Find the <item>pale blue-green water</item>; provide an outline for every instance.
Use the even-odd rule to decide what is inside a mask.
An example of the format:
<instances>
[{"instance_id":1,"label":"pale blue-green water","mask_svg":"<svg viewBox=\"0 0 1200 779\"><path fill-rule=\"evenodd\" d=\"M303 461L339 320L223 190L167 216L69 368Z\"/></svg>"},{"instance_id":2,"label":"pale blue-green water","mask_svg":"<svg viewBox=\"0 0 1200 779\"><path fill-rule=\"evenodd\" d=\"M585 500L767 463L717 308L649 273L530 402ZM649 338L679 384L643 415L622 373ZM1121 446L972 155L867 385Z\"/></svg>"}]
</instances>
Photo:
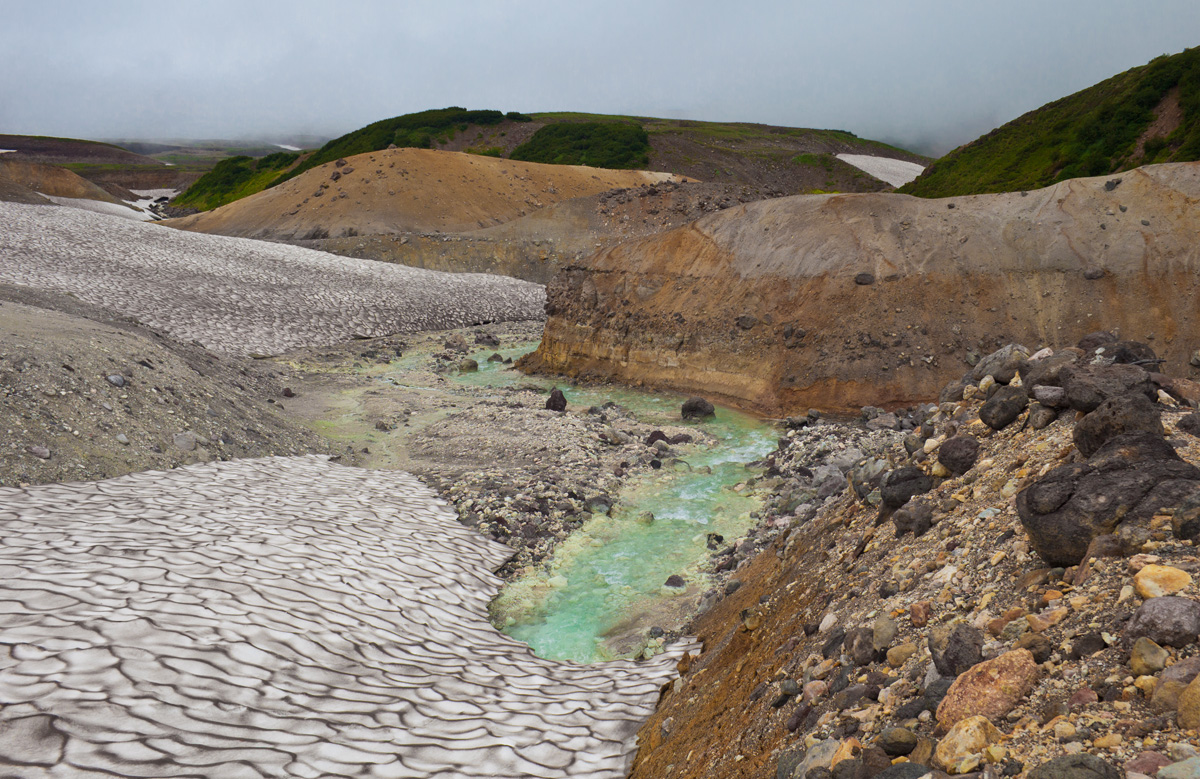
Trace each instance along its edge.
<instances>
[{"instance_id":1,"label":"pale blue-green water","mask_svg":"<svg viewBox=\"0 0 1200 779\"><path fill-rule=\"evenodd\" d=\"M772 451L777 439L768 423L721 407L715 418L700 422L681 422L679 410L684 397L615 387L585 388L521 374L497 363L485 363L490 351L472 355L480 364L480 372L454 375L453 380L477 386L527 384L562 389L572 409L614 401L632 412L644 423L699 428L720 441L715 445L686 445L674 448L684 462L630 479L609 516L597 515L573 533L538 571L511 581L493 604L493 619L508 634L527 643L542 657L591 663L641 651L640 638L656 619L686 613L706 587L700 569L710 553L706 535L719 532L728 542L744 534L753 523L750 513L759 507L758 499L733 489L754 474L744 466ZM683 593L662 587L671 574L683 574L689 585ZM530 348L500 350L501 355L516 357ZM647 510L655 516L650 524L638 519Z\"/></svg>"}]
</instances>

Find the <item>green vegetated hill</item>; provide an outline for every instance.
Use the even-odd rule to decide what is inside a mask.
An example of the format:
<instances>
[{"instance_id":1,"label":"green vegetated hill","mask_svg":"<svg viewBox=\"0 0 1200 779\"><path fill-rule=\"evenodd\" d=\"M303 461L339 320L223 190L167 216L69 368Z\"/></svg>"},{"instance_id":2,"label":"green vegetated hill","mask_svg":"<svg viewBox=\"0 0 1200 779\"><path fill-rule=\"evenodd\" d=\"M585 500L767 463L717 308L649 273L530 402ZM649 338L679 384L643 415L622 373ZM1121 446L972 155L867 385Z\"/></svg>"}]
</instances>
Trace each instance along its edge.
<instances>
[{"instance_id":1,"label":"green vegetated hill","mask_svg":"<svg viewBox=\"0 0 1200 779\"><path fill-rule=\"evenodd\" d=\"M925 197L935 197L1037 189L1068 178L1105 175L1151 163L1192 161L1200 159L1200 47L1170 56L1163 56L1026 114L939 159L919 177L898 191Z\"/></svg>"},{"instance_id":2,"label":"green vegetated hill","mask_svg":"<svg viewBox=\"0 0 1200 779\"><path fill-rule=\"evenodd\" d=\"M335 139L275 176L268 185L279 184L312 168L345 157L385 149L389 146L427 148L555 164L587 165L597 167L667 171L718 184L746 185L758 196L837 191L878 191L889 186L837 158L836 154L868 154L927 164L929 158L840 130L821 130L742 123L724 123L628 116L562 112L529 114L450 107L403 115L376 122ZM238 190L218 193L210 188L205 198L225 202L254 193L237 177L228 184Z\"/></svg>"},{"instance_id":3,"label":"green vegetated hill","mask_svg":"<svg viewBox=\"0 0 1200 779\"><path fill-rule=\"evenodd\" d=\"M209 210L261 191L278 178L281 172L295 167L302 156L298 153L276 152L257 159L243 155L223 159L171 203L176 207Z\"/></svg>"}]
</instances>

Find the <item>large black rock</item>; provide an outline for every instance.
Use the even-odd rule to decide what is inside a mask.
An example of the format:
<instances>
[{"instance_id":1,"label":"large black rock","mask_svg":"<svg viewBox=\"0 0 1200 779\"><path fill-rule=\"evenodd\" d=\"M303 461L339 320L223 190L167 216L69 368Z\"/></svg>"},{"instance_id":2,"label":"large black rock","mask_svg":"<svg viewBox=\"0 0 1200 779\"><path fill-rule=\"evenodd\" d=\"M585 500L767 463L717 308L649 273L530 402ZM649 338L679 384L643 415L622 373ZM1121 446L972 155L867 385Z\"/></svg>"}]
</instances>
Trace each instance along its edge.
<instances>
[{"instance_id":1,"label":"large black rock","mask_svg":"<svg viewBox=\"0 0 1200 779\"><path fill-rule=\"evenodd\" d=\"M1119 435L1144 432L1165 436L1165 431L1161 422L1161 411L1144 394L1134 393L1107 399L1075 425L1073 439L1076 446L1085 457L1090 457L1109 440Z\"/></svg>"},{"instance_id":2,"label":"large black rock","mask_svg":"<svg viewBox=\"0 0 1200 779\"><path fill-rule=\"evenodd\" d=\"M1114 437L1102 446L1088 462L1060 466L1017 495L1016 503L1019 516L1034 548L1043 559L1052 565L1070 566L1080 563L1092 539L1113 532L1121 522L1148 521L1160 508L1176 505L1200 486L1200 469L1181 460L1172 447L1158 433L1133 433Z\"/></svg>"},{"instance_id":3,"label":"large black rock","mask_svg":"<svg viewBox=\"0 0 1200 779\"><path fill-rule=\"evenodd\" d=\"M701 419L713 416L715 415L715 409L712 403L701 397L696 396L688 398L682 405L681 414L683 419Z\"/></svg>"},{"instance_id":4,"label":"large black rock","mask_svg":"<svg viewBox=\"0 0 1200 779\"><path fill-rule=\"evenodd\" d=\"M902 506L915 496L930 491L934 485L934 479L915 466L905 466L887 473L883 478L880 484L881 496L884 506L895 509Z\"/></svg>"},{"instance_id":5,"label":"large black rock","mask_svg":"<svg viewBox=\"0 0 1200 779\"><path fill-rule=\"evenodd\" d=\"M1157 392L1147 371L1138 366L1122 364L1106 365L1088 365L1065 365L1060 372L1061 383L1066 392L1066 402L1073 409L1087 413L1093 411L1108 399L1134 393L1142 394L1151 399L1157 398Z\"/></svg>"},{"instance_id":6,"label":"large black rock","mask_svg":"<svg viewBox=\"0 0 1200 779\"><path fill-rule=\"evenodd\" d=\"M1028 398L1024 389L1020 387L1004 386L994 393L981 407L979 413L980 420L995 430L1000 430L1007 426L1017 419L1028 404Z\"/></svg>"}]
</instances>

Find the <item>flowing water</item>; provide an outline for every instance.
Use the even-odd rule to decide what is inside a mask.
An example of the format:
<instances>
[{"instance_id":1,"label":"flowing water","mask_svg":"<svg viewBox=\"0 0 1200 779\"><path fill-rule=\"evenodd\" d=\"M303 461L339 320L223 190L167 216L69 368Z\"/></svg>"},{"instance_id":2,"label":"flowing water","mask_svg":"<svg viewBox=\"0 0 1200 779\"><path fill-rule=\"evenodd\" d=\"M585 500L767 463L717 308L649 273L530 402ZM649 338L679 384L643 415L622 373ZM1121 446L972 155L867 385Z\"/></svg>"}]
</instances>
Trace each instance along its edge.
<instances>
[{"instance_id":1,"label":"flowing water","mask_svg":"<svg viewBox=\"0 0 1200 779\"><path fill-rule=\"evenodd\" d=\"M753 474L744 464L763 457L774 448L776 437L769 424L744 414L718 407L716 418L697 423L680 422L679 409L684 397L612 387L594 388L568 386L545 378L525 376L502 365L485 362L486 354L475 355L481 371L455 375L453 380L478 386L531 384L547 388L559 386L573 409L614 401L648 424L695 426L719 440L719 444L679 446L682 462L628 480L609 516L597 514L572 534L537 572L510 582L493 604L493 619L504 632L531 645L541 657L589 662L636 654L643 651L645 631L659 619L682 621L706 586L700 571L709 554L708 535L715 532L730 541L744 534L755 522L749 514L760 506L757 498L735 488ZM688 584L680 589L664 587L668 576L680 573ZM530 345L501 352L503 356L516 356L530 350ZM652 512L654 521L646 521L645 512Z\"/></svg>"}]
</instances>

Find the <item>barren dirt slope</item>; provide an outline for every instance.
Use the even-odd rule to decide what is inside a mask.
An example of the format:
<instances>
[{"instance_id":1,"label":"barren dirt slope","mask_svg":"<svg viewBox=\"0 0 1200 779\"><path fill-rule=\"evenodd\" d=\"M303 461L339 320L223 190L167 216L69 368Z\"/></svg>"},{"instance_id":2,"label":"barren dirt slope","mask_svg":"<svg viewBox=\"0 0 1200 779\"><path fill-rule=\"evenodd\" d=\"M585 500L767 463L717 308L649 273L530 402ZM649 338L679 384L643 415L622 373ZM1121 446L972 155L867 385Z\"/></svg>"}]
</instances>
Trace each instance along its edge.
<instances>
[{"instance_id":1,"label":"barren dirt slope","mask_svg":"<svg viewBox=\"0 0 1200 779\"><path fill-rule=\"evenodd\" d=\"M809 407L849 410L865 405L903 405L929 397L966 368L958 356L972 348L985 352L1007 342L1051 343L1081 337L1102 320L1126 337L1149 341L1174 369L1184 367L1200 340L1197 312L1197 201L1200 196L1200 162L1143 167L1115 178L1075 179L1035 192L928 200L890 193L782 198L731 208L670 232L608 248L558 274L547 290L549 322L532 368L663 386L719 397L733 404L779 414Z\"/></svg>"},{"instance_id":2,"label":"barren dirt slope","mask_svg":"<svg viewBox=\"0 0 1200 779\"><path fill-rule=\"evenodd\" d=\"M0 158L0 179L7 179L29 190L46 195L70 198L81 198L117 204L122 203L99 186L67 169L51 165Z\"/></svg>"},{"instance_id":3,"label":"barren dirt slope","mask_svg":"<svg viewBox=\"0 0 1200 779\"><path fill-rule=\"evenodd\" d=\"M618 188L639 186L675 178L668 174L527 163L475 155L416 149L393 149L359 155L321 166L278 186L212 211L163 223L180 229L247 237L287 240L401 232L455 232L492 226L522 216L550 204Z\"/></svg>"}]
</instances>

